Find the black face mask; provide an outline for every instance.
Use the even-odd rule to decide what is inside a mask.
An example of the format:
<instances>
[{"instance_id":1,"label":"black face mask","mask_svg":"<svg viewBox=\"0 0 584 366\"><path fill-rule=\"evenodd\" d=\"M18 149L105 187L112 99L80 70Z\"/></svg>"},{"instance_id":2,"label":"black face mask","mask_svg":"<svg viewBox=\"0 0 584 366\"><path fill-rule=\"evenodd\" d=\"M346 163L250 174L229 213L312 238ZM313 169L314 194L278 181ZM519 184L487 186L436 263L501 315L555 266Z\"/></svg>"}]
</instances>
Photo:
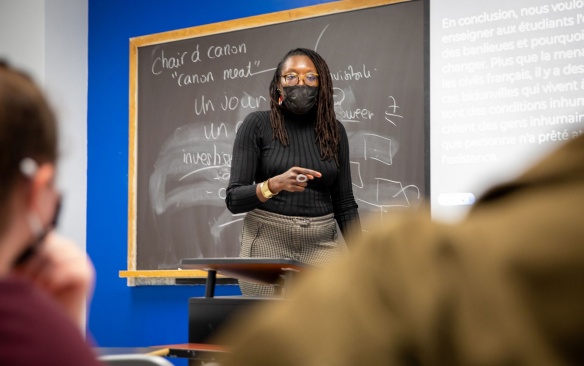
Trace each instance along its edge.
<instances>
[{"instance_id":1,"label":"black face mask","mask_svg":"<svg viewBox=\"0 0 584 366\"><path fill-rule=\"evenodd\" d=\"M36 233L35 237L27 246L27 247L16 260L14 263L14 266L18 266L23 264L29 260L35 253L38 248L43 242L49 232L54 229L57 225L60 212L61 208L61 198L58 199L54 214L49 227L41 230L40 232Z\"/></svg>"},{"instance_id":2,"label":"black face mask","mask_svg":"<svg viewBox=\"0 0 584 366\"><path fill-rule=\"evenodd\" d=\"M295 86L291 86L283 87L285 93L285 97L283 101L283 106L291 112L300 115L305 114L310 111L317 101L319 87L312 87L304 85L297 85Z\"/></svg>"}]
</instances>

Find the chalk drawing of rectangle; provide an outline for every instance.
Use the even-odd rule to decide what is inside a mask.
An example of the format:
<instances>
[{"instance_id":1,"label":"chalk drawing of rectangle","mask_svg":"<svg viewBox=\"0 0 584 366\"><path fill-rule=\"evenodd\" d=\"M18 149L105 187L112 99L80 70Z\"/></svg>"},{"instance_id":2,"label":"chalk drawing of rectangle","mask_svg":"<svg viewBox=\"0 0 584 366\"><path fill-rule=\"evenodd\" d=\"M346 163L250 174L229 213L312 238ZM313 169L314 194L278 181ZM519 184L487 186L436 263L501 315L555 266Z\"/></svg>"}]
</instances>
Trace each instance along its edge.
<instances>
[{"instance_id":1,"label":"chalk drawing of rectangle","mask_svg":"<svg viewBox=\"0 0 584 366\"><path fill-rule=\"evenodd\" d=\"M370 159L379 161L384 164L388 165L392 165L391 148L391 140L388 138L373 134L363 134L364 142L364 152L365 160Z\"/></svg>"},{"instance_id":2,"label":"chalk drawing of rectangle","mask_svg":"<svg viewBox=\"0 0 584 366\"><path fill-rule=\"evenodd\" d=\"M381 220L383 218L384 208L381 206L374 203L370 202L357 198L356 197L356 201L358 202L360 212L366 212L372 217L377 217ZM363 220L362 225L366 222L370 221L368 220Z\"/></svg>"},{"instance_id":3,"label":"chalk drawing of rectangle","mask_svg":"<svg viewBox=\"0 0 584 366\"><path fill-rule=\"evenodd\" d=\"M350 161L350 167L352 183L355 186L359 188L363 188L364 184L361 175L360 168L360 164L361 163L357 162Z\"/></svg>"},{"instance_id":4,"label":"chalk drawing of rectangle","mask_svg":"<svg viewBox=\"0 0 584 366\"><path fill-rule=\"evenodd\" d=\"M360 212L366 213L366 216L361 216L369 218L366 220L362 220L361 224L362 226L362 231L369 232L373 230L381 223L393 214L397 213L404 210L408 209L408 207L403 205L391 206L383 206L379 205L356 198L359 205Z\"/></svg>"},{"instance_id":5,"label":"chalk drawing of rectangle","mask_svg":"<svg viewBox=\"0 0 584 366\"><path fill-rule=\"evenodd\" d=\"M402 183L394 181L380 178L376 178L377 182L377 202L375 203L385 206L409 206L408 200L404 193Z\"/></svg>"}]
</instances>

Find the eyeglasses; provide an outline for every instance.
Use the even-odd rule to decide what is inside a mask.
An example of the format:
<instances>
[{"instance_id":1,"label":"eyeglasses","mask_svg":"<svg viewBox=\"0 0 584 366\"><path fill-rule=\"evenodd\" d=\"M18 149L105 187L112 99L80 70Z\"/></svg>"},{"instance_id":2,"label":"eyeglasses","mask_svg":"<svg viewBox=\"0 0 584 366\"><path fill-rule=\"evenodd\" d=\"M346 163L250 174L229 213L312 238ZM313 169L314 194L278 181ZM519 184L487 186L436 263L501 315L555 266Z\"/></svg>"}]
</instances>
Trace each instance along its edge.
<instances>
[{"instance_id":1,"label":"eyeglasses","mask_svg":"<svg viewBox=\"0 0 584 366\"><path fill-rule=\"evenodd\" d=\"M305 85L312 86L317 86L319 79L319 74L310 72L305 74L300 75L295 73L289 73L281 76L283 79L287 86L294 86L298 84L301 79Z\"/></svg>"}]
</instances>

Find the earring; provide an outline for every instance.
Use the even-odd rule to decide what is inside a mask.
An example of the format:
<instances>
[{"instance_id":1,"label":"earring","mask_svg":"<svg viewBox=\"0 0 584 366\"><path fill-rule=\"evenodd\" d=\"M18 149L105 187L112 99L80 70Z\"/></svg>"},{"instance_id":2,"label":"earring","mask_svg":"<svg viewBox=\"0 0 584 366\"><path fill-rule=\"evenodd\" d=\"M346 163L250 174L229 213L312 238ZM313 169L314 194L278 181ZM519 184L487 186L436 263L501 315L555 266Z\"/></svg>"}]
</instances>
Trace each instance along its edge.
<instances>
[{"instance_id":1,"label":"earring","mask_svg":"<svg viewBox=\"0 0 584 366\"><path fill-rule=\"evenodd\" d=\"M283 100L282 96L279 96L278 101L278 105L282 105Z\"/></svg>"}]
</instances>

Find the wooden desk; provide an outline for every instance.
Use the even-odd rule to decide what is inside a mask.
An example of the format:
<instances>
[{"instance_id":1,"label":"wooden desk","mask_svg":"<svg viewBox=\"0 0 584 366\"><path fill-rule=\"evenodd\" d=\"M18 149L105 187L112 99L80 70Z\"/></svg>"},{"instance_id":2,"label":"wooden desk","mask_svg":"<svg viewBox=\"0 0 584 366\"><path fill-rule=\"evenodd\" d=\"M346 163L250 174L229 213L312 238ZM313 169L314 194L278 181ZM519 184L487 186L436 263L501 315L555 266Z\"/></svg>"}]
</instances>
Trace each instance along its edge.
<instances>
[{"instance_id":1,"label":"wooden desk","mask_svg":"<svg viewBox=\"0 0 584 366\"><path fill-rule=\"evenodd\" d=\"M255 303L269 301L280 301L283 297L262 297L240 296L230 298L220 297L214 297L215 280L217 273L226 276L257 283L276 285L277 292L283 292L284 286L286 290L285 295L289 295L293 276L297 273L313 266L290 259L274 258L198 258L181 260L181 268L201 270L207 271L206 293L204 298L190 298L189 303L189 340L190 344L207 344L215 332L239 313ZM202 357L213 356L210 352L204 353L200 350L196 350ZM175 351L176 354L188 355L188 351Z\"/></svg>"},{"instance_id":2,"label":"wooden desk","mask_svg":"<svg viewBox=\"0 0 584 366\"><path fill-rule=\"evenodd\" d=\"M186 358L200 360L213 360L217 353L222 353L227 352L226 346L198 343L186 343L184 344L163 345L157 346L152 346L152 348L163 350L168 349L168 354L164 357L171 357Z\"/></svg>"},{"instance_id":3,"label":"wooden desk","mask_svg":"<svg viewBox=\"0 0 584 366\"><path fill-rule=\"evenodd\" d=\"M93 347L93 350L97 356L119 355L130 354L148 354L158 349L154 347Z\"/></svg>"},{"instance_id":4,"label":"wooden desk","mask_svg":"<svg viewBox=\"0 0 584 366\"><path fill-rule=\"evenodd\" d=\"M190 259L181 259L181 268L196 269L207 271L206 293L205 297L213 297L217 273L242 280L264 284L276 285L276 288L282 290L285 285L288 289L291 284L294 274L313 266L295 260L282 258L198 258Z\"/></svg>"}]
</instances>

